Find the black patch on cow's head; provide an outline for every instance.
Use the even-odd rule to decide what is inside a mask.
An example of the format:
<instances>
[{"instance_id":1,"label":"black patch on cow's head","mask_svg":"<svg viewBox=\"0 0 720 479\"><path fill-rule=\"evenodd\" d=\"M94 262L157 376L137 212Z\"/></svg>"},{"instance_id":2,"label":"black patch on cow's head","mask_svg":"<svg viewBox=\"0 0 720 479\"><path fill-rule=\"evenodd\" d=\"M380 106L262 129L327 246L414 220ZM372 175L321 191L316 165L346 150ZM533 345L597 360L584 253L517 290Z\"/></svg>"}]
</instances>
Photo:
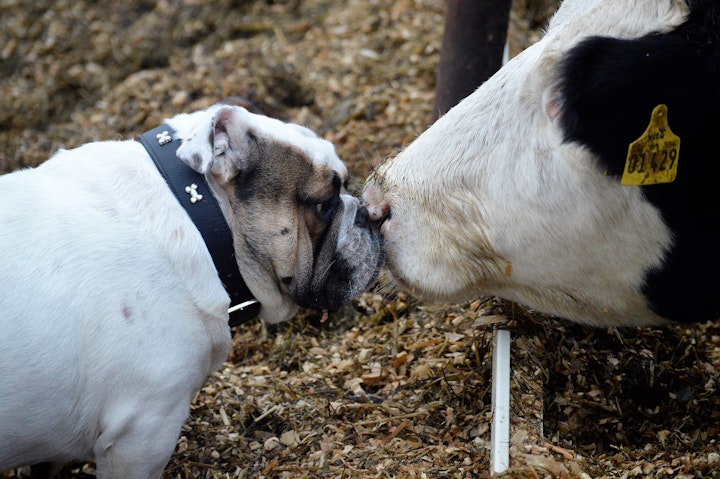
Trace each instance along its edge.
<instances>
[{"instance_id":1,"label":"black patch on cow's head","mask_svg":"<svg viewBox=\"0 0 720 479\"><path fill-rule=\"evenodd\" d=\"M670 126L681 138L685 147L685 138L704 140L706 132L716 131L720 101L720 38L720 3L696 0L692 4L694 9L686 21L675 30L665 34L652 34L636 39L626 40L607 37L592 37L584 40L566 54L559 71L559 85L562 112L560 120L565 139L585 144L595 153L611 174L622 172L628 145L643 133L648 124L653 108L661 103L668 105Z\"/></svg>"},{"instance_id":2,"label":"black patch on cow's head","mask_svg":"<svg viewBox=\"0 0 720 479\"><path fill-rule=\"evenodd\" d=\"M560 124L565 140L587 146L597 157L601 168L611 175L622 175L629 144L641 136L647 127L653 110L659 104L667 104L669 127L681 140L677 177L673 183L641 187L646 198L658 208L675 236L675 245L662 269L648 273L646 293L654 309L661 315L680 321L711 319L720 317L720 254L717 249L717 233L720 229L720 206L715 192L720 188L720 178L714 174L720 159L720 3L716 0L687 0L691 13L683 24L667 34L654 33L635 39L619 39L607 37L591 37L581 42L567 53L559 69L558 86L561 102Z\"/></svg>"}]
</instances>

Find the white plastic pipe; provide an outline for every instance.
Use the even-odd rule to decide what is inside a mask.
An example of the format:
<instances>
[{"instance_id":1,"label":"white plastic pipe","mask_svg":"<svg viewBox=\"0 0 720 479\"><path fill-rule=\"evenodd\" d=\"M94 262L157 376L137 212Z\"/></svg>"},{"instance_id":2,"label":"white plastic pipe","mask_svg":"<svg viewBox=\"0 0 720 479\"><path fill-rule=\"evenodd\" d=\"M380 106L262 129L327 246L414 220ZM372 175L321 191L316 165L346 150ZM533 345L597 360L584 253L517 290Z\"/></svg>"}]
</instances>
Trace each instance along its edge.
<instances>
[{"instance_id":1,"label":"white plastic pipe","mask_svg":"<svg viewBox=\"0 0 720 479\"><path fill-rule=\"evenodd\" d=\"M495 329L493 339L492 368L492 414L491 437L491 473L497 474L503 472L509 468L510 418L510 353L511 339L509 330Z\"/></svg>"}]
</instances>

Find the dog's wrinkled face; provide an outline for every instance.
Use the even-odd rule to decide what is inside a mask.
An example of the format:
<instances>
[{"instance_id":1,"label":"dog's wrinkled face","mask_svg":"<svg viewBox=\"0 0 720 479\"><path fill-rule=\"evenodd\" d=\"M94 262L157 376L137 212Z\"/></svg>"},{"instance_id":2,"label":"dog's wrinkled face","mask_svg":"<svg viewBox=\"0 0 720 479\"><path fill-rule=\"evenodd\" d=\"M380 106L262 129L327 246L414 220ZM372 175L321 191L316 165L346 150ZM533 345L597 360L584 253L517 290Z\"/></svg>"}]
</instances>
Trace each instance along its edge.
<instances>
[{"instance_id":1,"label":"dog's wrinkled face","mask_svg":"<svg viewBox=\"0 0 720 479\"><path fill-rule=\"evenodd\" d=\"M331 144L304 127L251 113L241 107L217 105L199 114L178 116L169 121L183 141L177 155L186 163L206 176L232 226L236 253L240 270L251 291L262 305L260 316L269 323L287 320L296 313L299 306L334 310L370 286L375 279L381 258L379 238L372 232L366 210L346 190L348 172Z\"/></svg>"}]
</instances>

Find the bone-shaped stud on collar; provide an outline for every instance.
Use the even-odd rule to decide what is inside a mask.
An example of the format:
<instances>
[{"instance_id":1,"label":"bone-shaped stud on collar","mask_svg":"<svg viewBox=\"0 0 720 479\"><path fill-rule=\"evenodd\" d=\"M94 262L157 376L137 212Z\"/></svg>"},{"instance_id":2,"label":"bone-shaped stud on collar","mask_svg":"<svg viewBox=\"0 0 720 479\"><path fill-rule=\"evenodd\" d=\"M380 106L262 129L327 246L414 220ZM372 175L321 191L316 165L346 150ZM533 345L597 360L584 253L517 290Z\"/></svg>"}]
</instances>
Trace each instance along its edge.
<instances>
[{"instance_id":1,"label":"bone-shaped stud on collar","mask_svg":"<svg viewBox=\"0 0 720 479\"><path fill-rule=\"evenodd\" d=\"M185 190L190 196L190 202L194 204L202 200L203 199L203 195L197 193L197 185L193 183L189 186L185 186Z\"/></svg>"}]
</instances>

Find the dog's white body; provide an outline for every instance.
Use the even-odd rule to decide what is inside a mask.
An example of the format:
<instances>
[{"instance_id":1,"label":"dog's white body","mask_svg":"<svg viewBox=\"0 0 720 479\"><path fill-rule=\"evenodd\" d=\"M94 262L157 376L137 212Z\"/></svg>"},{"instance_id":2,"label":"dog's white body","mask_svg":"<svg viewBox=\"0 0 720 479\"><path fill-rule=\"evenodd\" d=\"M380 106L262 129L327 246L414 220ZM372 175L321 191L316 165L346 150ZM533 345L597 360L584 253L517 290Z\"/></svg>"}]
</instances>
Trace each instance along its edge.
<instances>
[{"instance_id":1,"label":"dog's white body","mask_svg":"<svg viewBox=\"0 0 720 479\"><path fill-rule=\"evenodd\" d=\"M0 431L0 464L14 466L95 456L99 468L110 477L158 477L172 452L193 396L209 374L218 369L230 350L230 333L227 323L228 296L220 282L213 280L217 274L201 236L172 194L157 194L168 189L143 147L135 141L90 144L61 153L35 170L20 171L0 181L0 259L0 283L4 285L0 301Z\"/></svg>"},{"instance_id":2,"label":"dog's white body","mask_svg":"<svg viewBox=\"0 0 720 479\"><path fill-rule=\"evenodd\" d=\"M193 398L207 377L221 365L232 345L227 313L229 300L201 236L140 143L134 141L94 142L72 150L63 150L35 169L21 170L0 178L0 471L41 462L64 462L74 459L95 459L100 478L158 478L170 457ZM261 318L274 322L290 318L299 308L292 299L308 293L304 285L316 265L324 272L330 269L303 245L339 241L327 247L334 258L351 246L364 282L377 266L377 251L362 241L371 237L369 224L354 225L358 201L343 193L338 181L334 188L325 184L328 169L341 178L348 174L329 143L301 128L227 107L177 117L169 122L184 141L185 161L204 172L233 228L236 254L241 243L267 244L267 250L256 249L257 258L237 258L249 287L262 303ZM242 172L228 173L247 158L237 153L247 130L252 132L253 142L278 151L285 147L296 153L284 171L266 170L290 190L307 188L308 179L292 173L297 169L316 179L321 191L334 191L333 230L317 240L305 228L313 220L293 198L276 198L280 207L268 200L254 208L263 192L248 200L228 198L234 181L242 181ZM347 298L368 284L357 282L353 268L347 278ZM243 216L245 208L258 216L252 221ZM277 272L263 262L277 262ZM257 157L267 164L278 159ZM208 170L223 170L215 177ZM299 218L293 226L288 218Z\"/></svg>"}]
</instances>

